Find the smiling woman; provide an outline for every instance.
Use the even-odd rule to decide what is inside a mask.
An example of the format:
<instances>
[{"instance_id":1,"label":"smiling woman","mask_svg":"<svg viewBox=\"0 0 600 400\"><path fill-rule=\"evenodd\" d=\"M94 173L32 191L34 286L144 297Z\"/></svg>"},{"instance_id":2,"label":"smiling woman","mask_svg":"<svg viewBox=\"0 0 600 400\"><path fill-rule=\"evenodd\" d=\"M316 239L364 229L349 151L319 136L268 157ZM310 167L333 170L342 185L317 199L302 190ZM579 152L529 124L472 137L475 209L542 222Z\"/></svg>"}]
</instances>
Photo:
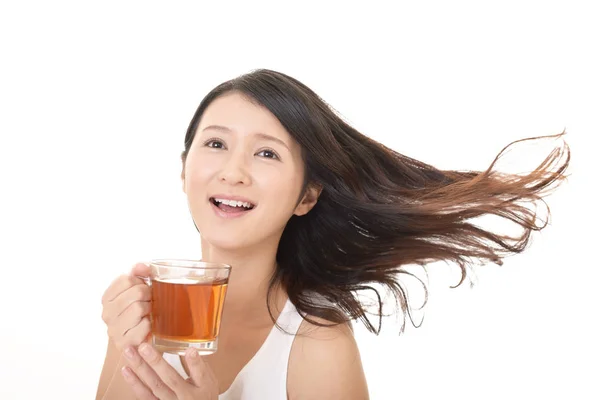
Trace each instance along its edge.
<instances>
[{"instance_id":1,"label":"smiling woman","mask_svg":"<svg viewBox=\"0 0 600 400\"><path fill-rule=\"evenodd\" d=\"M146 343L149 330L149 293L139 276L148 276L147 266L136 264L131 275L118 278L105 292L103 316L109 330L110 342L98 390L98 398L187 399L367 399L369 395L350 321L361 320L372 333L381 331L382 301L377 287L384 287L394 295L401 313L408 311L408 300L399 279L410 264L424 265L437 261L454 261L462 271L461 285L470 264L501 263L503 257L524 251L532 231L542 230L546 223L536 224L538 217L527 205L540 202L564 179L570 156L568 145L557 147L532 173L520 175L503 174L493 170L497 157L487 170L463 172L439 169L403 155L363 135L338 117L322 99L298 80L276 71L260 69L220 84L203 99L189 125L184 141L181 180L193 221L198 231L204 260L232 265L217 353L201 357L190 351L185 358L161 356ZM482 229L472 219L494 214L519 226L519 234L511 236ZM373 290L379 298L379 323L374 326L358 296L365 290ZM544 138L560 138L564 133Z\"/></svg>"},{"instance_id":2,"label":"smiling woman","mask_svg":"<svg viewBox=\"0 0 600 400\"><path fill-rule=\"evenodd\" d=\"M304 165L301 148L278 120L265 108L252 102L238 92L231 92L218 97L206 107L198 124L197 131L183 156L182 179L193 219L204 240L203 254L213 257L222 249L249 249L253 252L259 251L274 252L278 245L279 238L292 215L303 215L314 205L315 193L307 191L304 205L297 202L303 189ZM253 207L249 212L214 205L214 199L227 200L231 207L231 201L247 203ZM230 219L235 217L235 226L223 221L234 221ZM214 207L207 207L206 198Z\"/></svg>"}]
</instances>

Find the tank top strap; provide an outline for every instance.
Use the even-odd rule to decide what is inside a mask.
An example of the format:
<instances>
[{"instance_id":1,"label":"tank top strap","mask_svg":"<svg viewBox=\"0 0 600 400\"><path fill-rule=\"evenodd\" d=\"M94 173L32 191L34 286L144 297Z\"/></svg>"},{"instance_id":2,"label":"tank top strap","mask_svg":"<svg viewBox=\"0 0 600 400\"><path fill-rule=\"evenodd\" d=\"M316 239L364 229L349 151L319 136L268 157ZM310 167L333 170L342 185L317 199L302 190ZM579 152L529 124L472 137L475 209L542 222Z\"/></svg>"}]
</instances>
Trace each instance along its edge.
<instances>
[{"instance_id":1,"label":"tank top strap","mask_svg":"<svg viewBox=\"0 0 600 400\"><path fill-rule=\"evenodd\" d=\"M255 399L266 400L287 400L287 375L289 358L294 339L303 319L289 298L277 319L277 323L283 330L282 332L277 326L273 327L266 339L255 355L244 367L237 376L228 390L219 396L219 400L251 400Z\"/></svg>"},{"instance_id":2,"label":"tank top strap","mask_svg":"<svg viewBox=\"0 0 600 400\"><path fill-rule=\"evenodd\" d=\"M292 302L288 299L283 309L277 319L277 325L273 327L266 340L251 361L253 362L252 368L256 365L260 365L258 368L264 367L274 362L283 363L287 372L287 364L292 345L299 328L303 320L302 316L298 312Z\"/></svg>"}]
</instances>

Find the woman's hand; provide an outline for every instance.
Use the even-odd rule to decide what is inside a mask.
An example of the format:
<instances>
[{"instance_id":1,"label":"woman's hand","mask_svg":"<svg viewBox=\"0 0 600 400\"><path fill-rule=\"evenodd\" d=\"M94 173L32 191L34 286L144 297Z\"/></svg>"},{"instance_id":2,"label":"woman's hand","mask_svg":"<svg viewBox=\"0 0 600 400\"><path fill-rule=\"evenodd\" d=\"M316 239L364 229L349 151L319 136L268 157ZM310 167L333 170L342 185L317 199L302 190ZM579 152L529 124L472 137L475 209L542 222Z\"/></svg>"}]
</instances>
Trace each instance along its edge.
<instances>
[{"instance_id":1,"label":"woman's hand","mask_svg":"<svg viewBox=\"0 0 600 400\"><path fill-rule=\"evenodd\" d=\"M138 346L148 338L150 331L150 321L148 316L151 311L151 288L139 277L149 277L150 269L146 264L137 263L129 275L123 275L114 280L104 293L102 300L103 309L102 318L107 326L108 335L119 351L129 346Z\"/></svg>"},{"instance_id":2,"label":"woman's hand","mask_svg":"<svg viewBox=\"0 0 600 400\"><path fill-rule=\"evenodd\" d=\"M122 373L126 382L130 384L138 400L217 400L219 392L217 380L211 368L195 349L188 349L185 358L190 377L187 381L173 368L164 359L150 344L144 343L138 347L138 351L132 346L126 348L124 353L129 366L123 367Z\"/></svg>"}]
</instances>

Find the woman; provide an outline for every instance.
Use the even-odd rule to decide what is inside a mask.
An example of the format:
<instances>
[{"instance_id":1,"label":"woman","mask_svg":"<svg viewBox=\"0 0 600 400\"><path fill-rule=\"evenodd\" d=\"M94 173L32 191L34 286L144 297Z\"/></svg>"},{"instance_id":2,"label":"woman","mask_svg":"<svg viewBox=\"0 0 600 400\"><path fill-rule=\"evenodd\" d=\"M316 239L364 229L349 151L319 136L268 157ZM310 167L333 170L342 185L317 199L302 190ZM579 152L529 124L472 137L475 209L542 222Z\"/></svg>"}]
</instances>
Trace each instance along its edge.
<instances>
[{"instance_id":1,"label":"woman","mask_svg":"<svg viewBox=\"0 0 600 400\"><path fill-rule=\"evenodd\" d=\"M138 276L149 275L146 265L135 265L130 275L117 278L103 294L103 318L108 328L109 344L96 398L101 399L292 399L368 399L368 391L350 321L360 319L372 333L381 330L367 318L367 307L357 299L361 291L373 289L380 300L378 286L392 291L403 314L410 310L399 277L408 272L401 268L409 264L425 265L440 260L456 262L462 271L461 285L471 264L493 262L501 265L504 256L524 251L532 230L541 230L546 224L536 225L536 214L525 204L540 201L564 179L570 156L568 145L555 149L538 168L528 175L510 175L491 170L497 160L484 172L443 171L395 152L359 133L337 116L327 104L302 83L282 73L263 68L218 85L201 101L186 133L181 177L192 217L199 232L203 259L233 266L220 332L218 353L200 358L191 351L180 360L158 354L148 343L150 292ZM515 237L489 232L473 223L472 218L494 214L519 224L523 232Z\"/></svg>"}]
</instances>

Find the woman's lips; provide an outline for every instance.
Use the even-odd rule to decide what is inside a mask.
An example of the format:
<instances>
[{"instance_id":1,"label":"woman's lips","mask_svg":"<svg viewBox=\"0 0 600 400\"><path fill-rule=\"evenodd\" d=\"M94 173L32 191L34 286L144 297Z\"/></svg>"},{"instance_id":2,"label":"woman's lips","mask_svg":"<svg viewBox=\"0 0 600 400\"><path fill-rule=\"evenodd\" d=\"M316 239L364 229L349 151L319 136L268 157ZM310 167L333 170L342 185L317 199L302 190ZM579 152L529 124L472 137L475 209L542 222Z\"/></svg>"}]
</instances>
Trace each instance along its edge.
<instances>
[{"instance_id":1,"label":"woman's lips","mask_svg":"<svg viewBox=\"0 0 600 400\"><path fill-rule=\"evenodd\" d=\"M254 210L254 208L250 209L245 209L240 206L238 211L232 208L229 210L225 210L216 205L213 201L209 201L216 215L222 218L228 219L241 217L249 213Z\"/></svg>"}]
</instances>

